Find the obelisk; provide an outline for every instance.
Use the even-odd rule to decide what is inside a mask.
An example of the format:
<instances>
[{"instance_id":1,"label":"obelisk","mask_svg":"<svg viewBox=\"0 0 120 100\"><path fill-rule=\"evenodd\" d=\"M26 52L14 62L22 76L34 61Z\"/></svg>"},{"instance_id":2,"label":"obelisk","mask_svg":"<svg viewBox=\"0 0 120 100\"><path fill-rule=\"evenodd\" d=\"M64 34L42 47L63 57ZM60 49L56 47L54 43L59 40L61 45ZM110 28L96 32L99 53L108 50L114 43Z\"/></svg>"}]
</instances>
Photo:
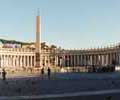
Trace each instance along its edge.
<instances>
[{"instance_id":1,"label":"obelisk","mask_svg":"<svg viewBox=\"0 0 120 100\"><path fill-rule=\"evenodd\" d=\"M36 67L40 67L40 57L41 49L41 45L40 38L41 30L40 25L41 27L40 22L39 10L38 8L38 13L36 17Z\"/></svg>"}]
</instances>

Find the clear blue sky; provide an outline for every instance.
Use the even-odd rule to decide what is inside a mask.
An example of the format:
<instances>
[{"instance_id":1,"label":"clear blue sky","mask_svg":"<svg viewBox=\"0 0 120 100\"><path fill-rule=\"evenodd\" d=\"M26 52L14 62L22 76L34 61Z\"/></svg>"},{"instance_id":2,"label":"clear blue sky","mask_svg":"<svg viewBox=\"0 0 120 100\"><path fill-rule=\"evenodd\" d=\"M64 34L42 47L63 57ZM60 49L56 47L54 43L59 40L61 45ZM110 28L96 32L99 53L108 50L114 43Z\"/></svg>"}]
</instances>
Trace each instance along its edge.
<instances>
[{"instance_id":1,"label":"clear blue sky","mask_svg":"<svg viewBox=\"0 0 120 100\"><path fill-rule=\"evenodd\" d=\"M42 41L45 41L51 44L54 44L63 48L81 48L98 47L105 46L111 44L116 43L120 41L120 0L0 0L0 37L3 37L7 39L11 39L23 41L34 41L35 39L35 17L37 12L37 8L41 9L40 10L41 19L42 25Z\"/></svg>"}]
</instances>

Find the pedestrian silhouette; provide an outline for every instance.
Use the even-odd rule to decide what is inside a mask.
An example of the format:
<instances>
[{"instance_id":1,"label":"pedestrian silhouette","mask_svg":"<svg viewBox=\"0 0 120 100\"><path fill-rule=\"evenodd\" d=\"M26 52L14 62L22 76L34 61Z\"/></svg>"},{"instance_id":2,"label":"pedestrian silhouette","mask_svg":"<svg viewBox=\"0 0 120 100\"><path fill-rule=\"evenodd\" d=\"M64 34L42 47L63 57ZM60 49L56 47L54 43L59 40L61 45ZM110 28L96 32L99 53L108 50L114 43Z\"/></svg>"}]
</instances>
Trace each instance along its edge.
<instances>
[{"instance_id":1,"label":"pedestrian silhouette","mask_svg":"<svg viewBox=\"0 0 120 100\"><path fill-rule=\"evenodd\" d=\"M41 72L42 78L43 80L44 71L44 67L42 67Z\"/></svg>"},{"instance_id":2,"label":"pedestrian silhouette","mask_svg":"<svg viewBox=\"0 0 120 100\"><path fill-rule=\"evenodd\" d=\"M41 74L44 75L44 68L41 69Z\"/></svg>"},{"instance_id":3,"label":"pedestrian silhouette","mask_svg":"<svg viewBox=\"0 0 120 100\"><path fill-rule=\"evenodd\" d=\"M51 70L48 66L48 79L50 79L51 71Z\"/></svg>"},{"instance_id":4,"label":"pedestrian silhouette","mask_svg":"<svg viewBox=\"0 0 120 100\"><path fill-rule=\"evenodd\" d=\"M6 80L6 74L7 74L4 68L2 71L2 79L5 80Z\"/></svg>"}]
</instances>

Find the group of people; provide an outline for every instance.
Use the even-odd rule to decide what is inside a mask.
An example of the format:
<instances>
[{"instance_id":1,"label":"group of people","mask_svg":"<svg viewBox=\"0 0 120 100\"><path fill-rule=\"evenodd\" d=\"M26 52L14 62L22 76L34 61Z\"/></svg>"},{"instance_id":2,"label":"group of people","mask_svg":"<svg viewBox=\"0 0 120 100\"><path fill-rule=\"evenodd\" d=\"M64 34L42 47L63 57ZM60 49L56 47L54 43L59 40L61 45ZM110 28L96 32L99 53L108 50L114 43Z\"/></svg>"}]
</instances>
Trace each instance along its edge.
<instances>
[{"instance_id":1,"label":"group of people","mask_svg":"<svg viewBox=\"0 0 120 100\"><path fill-rule=\"evenodd\" d=\"M4 70L3 68L1 73L3 81L7 80L6 79L6 75L7 73L5 69ZM47 73L48 79L50 79L51 75L51 70L48 66ZM42 79L45 71L44 66L41 70L41 71Z\"/></svg>"},{"instance_id":2,"label":"group of people","mask_svg":"<svg viewBox=\"0 0 120 100\"><path fill-rule=\"evenodd\" d=\"M48 67L47 71L48 79L50 79L51 73L51 69ZM43 79L44 72L44 70L45 72L44 67L42 67L41 72L42 77Z\"/></svg>"},{"instance_id":3,"label":"group of people","mask_svg":"<svg viewBox=\"0 0 120 100\"><path fill-rule=\"evenodd\" d=\"M88 72L114 72L115 70L115 65L110 65L104 66L100 65L102 66L97 66L93 65L92 67L89 67Z\"/></svg>"}]
</instances>

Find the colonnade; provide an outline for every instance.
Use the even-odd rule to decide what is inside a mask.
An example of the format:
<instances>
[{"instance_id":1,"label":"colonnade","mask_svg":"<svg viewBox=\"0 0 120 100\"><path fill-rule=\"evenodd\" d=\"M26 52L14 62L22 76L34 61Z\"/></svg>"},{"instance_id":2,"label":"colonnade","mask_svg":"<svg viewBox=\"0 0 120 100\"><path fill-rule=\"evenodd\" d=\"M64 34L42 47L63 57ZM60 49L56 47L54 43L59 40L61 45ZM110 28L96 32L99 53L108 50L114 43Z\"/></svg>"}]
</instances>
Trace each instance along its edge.
<instances>
[{"instance_id":1,"label":"colonnade","mask_svg":"<svg viewBox=\"0 0 120 100\"><path fill-rule=\"evenodd\" d=\"M110 65L115 63L116 64L120 65L120 52L118 51L113 50L113 52L106 51L104 52L80 52L74 51L66 53L67 52L62 53L48 52L44 52L42 51L40 55L40 66L54 66L52 65L59 66L71 67L78 66L84 66L101 65ZM36 58L35 51L25 50L23 51L22 49L20 50L19 51L14 49L13 51L8 49L7 49L3 48L5 49L0 49L0 67L10 67L17 68L26 67L24 68L35 67L36 65Z\"/></svg>"},{"instance_id":2,"label":"colonnade","mask_svg":"<svg viewBox=\"0 0 120 100\"><path fill-rule=\"evenodd\" d=\"M0 67L12 67L16 68L25 67L31 67L35 66L35 56L31 55L0 55Z\"/></svg>"},{"instance_id":3,"label":"colonnade","mask_svg":"<svg viewBox=\"0 0 120 100\"><path fill-rule=\"evenodd\" d=\"M59 56L58 59L59 59L58 62L59 60L58 65L61 66L71 66L69 67L74 66L84 66L99 65L110 65L116 63L116 64L120 64L120 55L115 52L110 52L112 53L107 52L109 53L105 52L107 53L93 53L83 54L85 53L77 54L73 54L71 53L62 55L62 60Z\"/></svg>"}]
</instances>

